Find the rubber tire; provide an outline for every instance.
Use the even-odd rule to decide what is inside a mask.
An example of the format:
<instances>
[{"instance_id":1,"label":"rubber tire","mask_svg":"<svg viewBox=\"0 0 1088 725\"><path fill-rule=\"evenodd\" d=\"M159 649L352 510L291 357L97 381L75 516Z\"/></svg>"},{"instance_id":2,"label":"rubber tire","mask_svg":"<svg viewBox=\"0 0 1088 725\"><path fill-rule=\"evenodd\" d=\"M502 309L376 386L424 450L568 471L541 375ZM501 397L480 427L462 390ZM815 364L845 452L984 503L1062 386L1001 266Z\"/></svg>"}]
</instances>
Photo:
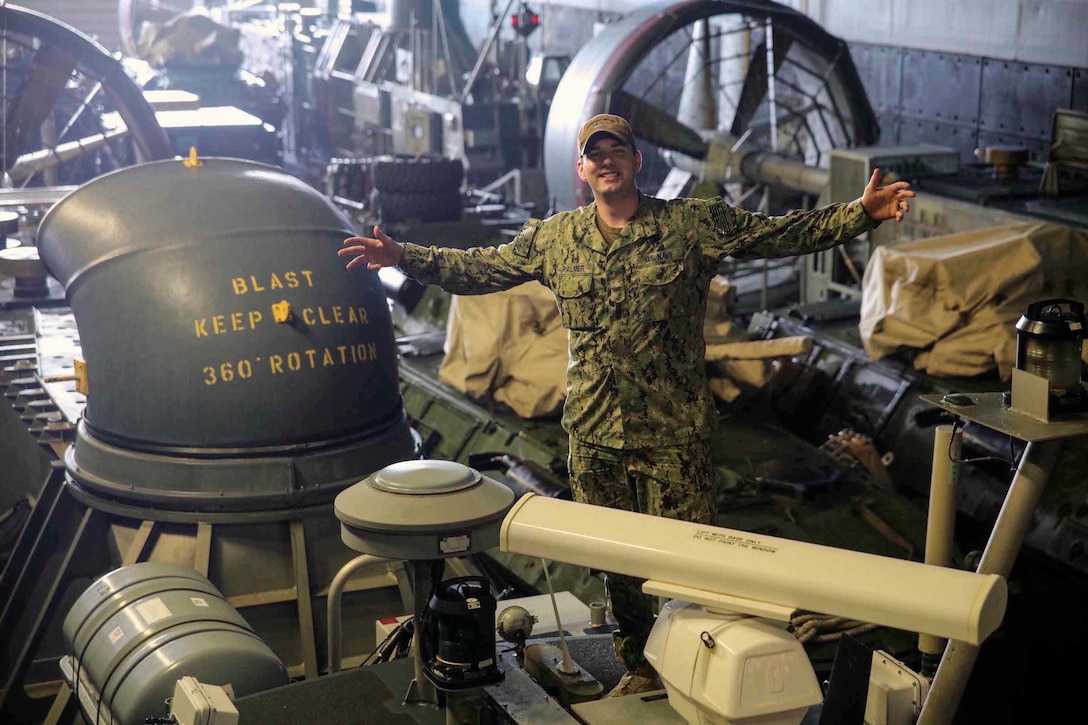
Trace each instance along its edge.
<instances>
[{"instance_id":1,"label":"rubber tire","mask_svg":"<svg viewBox=\"0 0 1088 725\"><path fill-rule=\"evenodd\" d=\"M455 187L439 193L418 191L391 193L379 190L371 195L373 207L382 223L390 223L414 220L421 222L459 221L462 213L462 201L459 190Z\"/></svg>"},{"instance_id":2,"label":"rubber tire","mask_svg":"<svg viewBox=\"0 0 1088 725\"><path fill-rule=\"evenodd\" d=\"M402 193L413 192L433 192L456 191L460 189L464 176L464 169L460 161L441 157L381 156L373 159L372 170L374 188L382 192Z\"/></svg>"}]
</instances>

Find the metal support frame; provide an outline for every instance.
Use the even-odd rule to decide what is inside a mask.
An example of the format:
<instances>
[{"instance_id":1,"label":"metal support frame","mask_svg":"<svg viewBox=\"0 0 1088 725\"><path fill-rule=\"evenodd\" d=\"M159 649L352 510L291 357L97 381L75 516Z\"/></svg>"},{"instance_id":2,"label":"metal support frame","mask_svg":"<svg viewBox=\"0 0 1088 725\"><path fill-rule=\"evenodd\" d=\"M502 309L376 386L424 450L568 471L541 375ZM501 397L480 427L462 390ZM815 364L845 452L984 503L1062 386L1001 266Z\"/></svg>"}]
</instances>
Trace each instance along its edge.
<instances>
[{"instance_id":1,"label":"metal support frame","mask_svg":"<svg viewBox=\"0 0 1088 725\"><path fill-rule=\"evenodd\" d=\"M495 191L508 187L512 192L511 196L515 205L521 206L521 182L520 169L515 168L504 174L492 182L475 191L481 194L496 201L502 199Z\"/></svg>"},{"instance_id":2,"label":"metal support frame","mask_svg":"<svg viewBox=\"0 0 1088 725\"><path fill-rule=\"evenodd\" d=\"M54 504L63 485L64 475L63 465L54 460L52 471L48 474L12 551L0 576L0 594L6 606L9 593L13 592L17 581L22 575L25 569L19 567L17 563L27 561L33 548L40 537L36 534L42 531L49 512ZM0 629L6 621L7 612L6 607L0 615Z\"/></svg>"},{"instance_id":3,"label":"metal support frame","mask_svg":"<svg viewBox=\"0 0 1088 725\"><path fill-rule=\"evenodd\" d=\"M429 705L438 703L437 687L425 675L423 656L421 648L423 632L423 618L434 584L436 563L432 561L407 560L405 565L412 588L414 603L413 609L414 629L411 650L413 661L414 677L405 696L404 703L409 704L420 704Z\"/></svg>"},{"instance_id":4,"label":"metal support frame","mask_svg":"<svg viewBox=\"0 0 1088 725\"><path fill-rule=\"evenodd\" d=\"M58 725L63 722L70 722L77 711L77 705L73 697L72 690L68 687L67 683L62 683L61 688L56 697L46 717L43 725Z\"/></svg>"},{"instance_id":5,"label":"metal support frame","mask_svg":"<svg viewBox=\"0 0 1088 725\"><path fill-rule=\"evenodd\" d=\"M105 524L105 516L64 494L63 473L56 470L46 484L46 489L60 487L50 499L41 499L35 507L48 510L41 526L35 530L26 527L23 535L35 537L26 558L20 562L12 558L7 568L18 570L12 573L12 587L0 615L0 630L6 633L7 642L0 651L0 673L3 677L3 688L0 692L0 718L7 722L19 722L35 709L31 697L24 688L25 679L44 637L55 619L63 591L76 577L82 574L78 553L86 551L84 540ZM91 556L102 554L101 550L91 547Z\"/></svg>"},{"instance_id":6,"label":"metal support frame","mask_svg":"<svg viewBox=\"0 0 1088 725\"><path fill-rule=\"evenodd\" d=\"M316 678L319 673L318 669L312 605L310 589L304 525L300 520L290 521L290 532L298 618L301 637L303 664L306 679Z\"/></svg>"},{"instance_id":7,"label":"metal support frame","mask_svg":"<svg viewBox=\"0 0 1088 725\"><path fill-rule=\"evenodd\" d=\"M1079 415L1074 419L1052 424L1041 423L1017 414L1001 404L1001 393L985 393L971 396L973 404L968 407L950 405L939 395L923 395L922 399L969 420L1028 442L992 530L977 570L981 574L993 573L1008 578L1031 522L1033 516L1065 438L1088 434L1088 415ZM919 716L918 725L944 725L952 722L981 648L951 639L946 646L928 695Z\"/></svg>"}]
</instances>

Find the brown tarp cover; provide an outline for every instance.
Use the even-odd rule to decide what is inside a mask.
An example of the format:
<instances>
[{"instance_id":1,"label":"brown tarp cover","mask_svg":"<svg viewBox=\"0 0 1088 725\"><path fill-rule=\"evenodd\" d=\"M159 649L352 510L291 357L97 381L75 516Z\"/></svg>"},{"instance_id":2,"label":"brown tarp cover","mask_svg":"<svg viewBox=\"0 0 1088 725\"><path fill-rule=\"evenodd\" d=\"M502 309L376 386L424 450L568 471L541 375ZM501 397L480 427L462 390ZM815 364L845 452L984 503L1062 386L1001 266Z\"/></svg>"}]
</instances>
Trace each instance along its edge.
<instances>
[{"instance_id":1,"label":"brown tarp cover","mask_svg":"<svg viewBox=\"0 0 1088 725\"><path fill-rule=\"evenodd\" d=\"M444 358L439 370L439 380L473 398L504 403L522 418L539 418L558 413L566 393L567 335L551 292L534 281L506 292L475 296L451 296ZM713 392L726 401L734 400L742 391L733 381L752 387L761 387L765 382L765 367L770 359L801 354L812 349L813 341L806 337L790 337L772 340L744 341L707 344L706 361L713 362L711 386ZM728 339L732 323L708 321L707 332L716 338Z\"/></svg>"},{"instance_id":2,"label":"brown tarp cover","mask_svg":"<svg viewBox=\"0 0 1088 725\"><path fill-rule=\"evenodd\" d=\"M507 291L477 296L453 296L450 305L444 359L439 369L439 380L472 397L504 403L523 419L545 417L558 412L566 395L567 338L553 294L540 283L530 282Z\"/></svg>"},{"instance_id":3,"label":"brown tarp cover","mask_svg":"<svg viewBox=\"0 0 1088 725\"><path fill-rule=\"evenodd\" d=\"M1029 222L961 233L878 247L870 259L863 280L860 332L864 347L873 361L905 349L921 350L914 360L914 367L933 376L973 376L997 369L1002 379L1010 379L1016 356L1016 324L1031 303L1052 299L1088 300L1088 234L1055 224Z\"/></svg>"},{"instance_id":4,"label":"brown tarp cover","mask_svg":"<svg viewBox=\"0 0 1088 725\"><path fill-rule=\"evenodd\" d=\"M1030 303L1048 299L1088 300L1088 234L1055 224L1029 222L878 247L872 256L864 274L860 332L865 349L874 361L906 349L917 351L914 367L934 376L974 376L998 369L1003 380L1010 378L1016 355L1016 324ZM451 297L444 359L439 369L439 380L471 397L505 404L521 417L532 419L558 414L566 393L567 338L552 292L533 281L502 293Z\"/></svg>"}]
</instances>

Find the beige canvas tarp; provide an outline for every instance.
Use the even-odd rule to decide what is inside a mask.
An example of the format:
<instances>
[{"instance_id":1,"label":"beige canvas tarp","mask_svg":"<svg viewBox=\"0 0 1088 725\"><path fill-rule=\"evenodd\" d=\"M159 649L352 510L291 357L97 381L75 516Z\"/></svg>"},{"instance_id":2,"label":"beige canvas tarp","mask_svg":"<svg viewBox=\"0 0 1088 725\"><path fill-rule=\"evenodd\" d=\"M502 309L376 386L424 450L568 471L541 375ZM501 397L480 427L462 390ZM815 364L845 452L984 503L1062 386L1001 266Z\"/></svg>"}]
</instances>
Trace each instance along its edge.
<instances>
[{"instance_id":1,"label":"beige canvas tarp","mask_svg":"<svg viewBox=\"0 0 1088 725\"><path fill-rule=\"evenodd\" d=\"M1010 378L1016 355L1016 323L1031 303L1049 299L1088 300L1088 234L1058 225L1030 222L879 247L870 259L864 274L860 332L864 347L874 361L904 349L919 350L913 366L934 376L973 376L997 369L1002 379Z\"/></svg>"},{"instance_id":2,"label":"beige canvas tarp","mask_svg":"<svg viewBox=\"0 0 1088 725\"><path fill-rule=\"evenodd\" d=\"M558 413L566 394L567 338L552 292L534 281L505 292L476 296L452 296L450 305L444 358L439 370L439 380L475 399L504 403L521 417L533 419ZM812 339L802 337L749 341L725 319L733 291L725 279L716 279L710 289L705 333L715 342L707 345L706 360L712 363L710 386L715 395L730 402L743 392L738 384L760 388L765 382L765 368L772 359L800 354L812 350Z\"/></svg>"},{"instance_id":3,"label":"beige canvas tarp","mask_svg":"<svg viewBox=\"0 0 1088 725\"><path fill-rule=\"evenodd\" d=\"M557 413L566 395L567 338L555 300L550 290L536 282L529 282L507 291L477 296L455 296L451 299L444 359L439 369L439 380L471 397L503 403L523 418L537 418Z\"/></svg>"}]
</instances>

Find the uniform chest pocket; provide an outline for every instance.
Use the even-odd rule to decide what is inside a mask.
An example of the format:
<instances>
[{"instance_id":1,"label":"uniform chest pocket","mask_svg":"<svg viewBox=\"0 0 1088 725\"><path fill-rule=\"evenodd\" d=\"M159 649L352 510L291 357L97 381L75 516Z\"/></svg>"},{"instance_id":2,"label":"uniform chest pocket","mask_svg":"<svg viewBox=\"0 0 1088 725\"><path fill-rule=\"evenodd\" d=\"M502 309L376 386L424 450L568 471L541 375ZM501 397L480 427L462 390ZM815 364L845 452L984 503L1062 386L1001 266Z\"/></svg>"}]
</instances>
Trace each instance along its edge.
<instances>
[{"instance_id":1,"label":"uniform chest pocket","mask_svg":"<svg viewBox=\"0 0 1088 725\"><path fill-rule=\"evenodd\" d=\"M599 312L596 308L597 302L594 292L594 275L587 273L578 274L566 274L559 276L554 287L564 326L571 330L591 330L599 327Z\"/></svg>"},{"instance_id":2,"label":"uniform chest pocket","mask_svg":"<svg viewBox=\"0 0 1088 725\"><path fill-rule=\"evenodd\" d=\"M685 314L685 308L691 304L691 290L685 282L683 259L659 264L649 265L636 268L631 275L632 283L630 291L636 300L641 318L648 321L662 321L680 314Z\"/></svg>"}]
</instances>

